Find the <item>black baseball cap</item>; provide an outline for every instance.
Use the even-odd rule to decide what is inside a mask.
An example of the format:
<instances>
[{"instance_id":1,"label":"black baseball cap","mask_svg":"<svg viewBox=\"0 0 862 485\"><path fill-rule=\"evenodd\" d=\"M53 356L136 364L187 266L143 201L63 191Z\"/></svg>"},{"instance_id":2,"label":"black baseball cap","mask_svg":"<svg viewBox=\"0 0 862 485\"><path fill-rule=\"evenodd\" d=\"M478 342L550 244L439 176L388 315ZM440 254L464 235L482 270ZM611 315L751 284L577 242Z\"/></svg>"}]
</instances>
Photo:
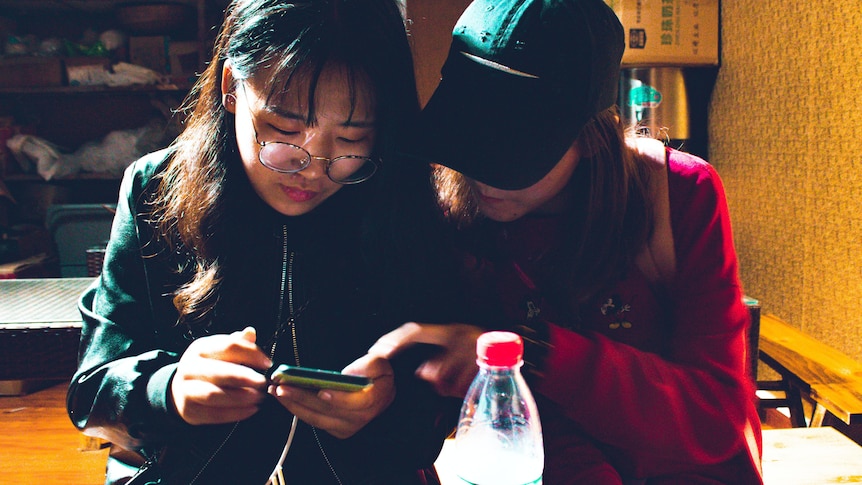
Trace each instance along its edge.
<instances>
[{"instance_id":1,"label":"black baseball cap","mask_svg":"<svg viewBox=\"0 0 862 485\"><path fill-rule=\"evenodd\" d=\"M621 60L624 49L624 32L617 16L602 0L474 0L455 24L450 52L441 72L441 81L406 138L405 152L412 157L446 166L483 183L500 189L513 190L529 187L543 178L559 161L577 137L588 120L616 103Z\"/></svg>"}]
</instances>

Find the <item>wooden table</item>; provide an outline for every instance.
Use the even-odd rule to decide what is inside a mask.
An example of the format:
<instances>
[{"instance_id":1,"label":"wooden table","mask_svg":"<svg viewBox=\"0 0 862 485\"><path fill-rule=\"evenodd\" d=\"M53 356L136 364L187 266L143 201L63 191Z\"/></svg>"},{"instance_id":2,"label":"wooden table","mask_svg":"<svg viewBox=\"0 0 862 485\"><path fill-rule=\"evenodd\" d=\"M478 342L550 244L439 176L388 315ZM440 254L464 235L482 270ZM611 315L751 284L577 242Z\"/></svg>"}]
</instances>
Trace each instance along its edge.
<instances>
[{"instance_id":1,"label":"wooden table","mask_svg":"<svg viewBox=\"0 0 862 485\"><path fill-rule=\"evenodd\" d=\"M108 450L82 451L85 441L69 420L64 407L66 384L61 384L26 396L0 397L0 478L2 485L54 484L59 485L101 485L104 481L104 471ZM862 483L862 448L832 427L808 428L769 429L763 431L764 450L763 457L764 485L822 485L832 483ZM452 441L448 439L436 463L443 485L458 485L459 481L453 471Z\"/></svg>"},{"instance_id":2,"label":"wooden table","mask_svg":"<svg viewBox=\"0 0 862 485\"><path fill-rule=\"evenodd\" d=\"M66 384L61 384L24 396L0 396L0 482L4 485L29 485L33 484L64 485L103 485L105 478L105 466L109 449L100 449L92 451L82 451L86 441L72 424L65 411L65 400Z\"/></svg>"},{"instance_id":3,"label":"wooden table","mask_svg":"<svg viewBox=\"0 0 862 485\"><path fill-rule=\"evenodd\" d=\"M844 483L862 483L862 448L843 434L831 427L808 428L767 429L763 431L764 448L762 461L764 477L764 485L818 485ZM452 440L448 439L436 463L442 485L458 485L463 483L455 474Z\"/></svg>"},{"instance_id":4,"label":"wooden table","mask_svg":"<svg viewBox=\"0 0 862 485\"><path fill-rule=\"evenodd\" d=\"M763 461L764 485L818 485L844 483L862 483L862 447L831 427L808 428L771 429L763 431L764 452Z\"/></svg>"}]
</instances>

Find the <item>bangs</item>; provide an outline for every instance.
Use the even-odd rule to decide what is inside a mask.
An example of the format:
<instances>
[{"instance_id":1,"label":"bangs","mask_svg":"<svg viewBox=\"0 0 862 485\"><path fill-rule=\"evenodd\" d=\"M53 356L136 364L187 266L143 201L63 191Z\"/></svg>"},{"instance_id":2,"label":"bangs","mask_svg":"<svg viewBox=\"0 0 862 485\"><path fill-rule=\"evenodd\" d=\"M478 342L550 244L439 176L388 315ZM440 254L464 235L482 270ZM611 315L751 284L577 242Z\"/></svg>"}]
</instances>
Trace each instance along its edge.
<instances>
[{"instance_id":1,"label":"bangs","mask_svg":"<svg viewBox=\"0 0 862 485\"><path fill-rule=\"evenodd\" d=\"M342 69L351 102L350 117L351 121L361 95L371 96L377 86L370 82L373 76L363 66L373 66L367 52L369 45L355 42L356 35L349 35L358 29L344 19L338 2L328 4L316 2L285 4L259 8L250 0L237 15L250 15L234 35L226 57L230 61L238 81L253 78L266 81L262 86L266 102L276 102L289 96L295 99L308 100L306 123L310 126L316 125L317 97L320 78L329 68ZM363 100L374 106L374 98ZM363 83L370 89L362 89Z\"/></svg>"},{"instance_id":2,"label":"bangs","mask_svg":"<svg viewBox=\"0 0 862 485\"><path fill-rule=\"evenodd\" d=\"M331 57L321 57L310 60L306 57L304 62L298 63L292 62L285 56L281 68L273 66L269 79L264 88L265 98L268 104L282 104L283 101L292 99L296 100L307 101L307 106L305 124L314 127L317 123L317 105L318 97L326 94L319 91L320 79L328 69L336 69L341 71L347 90L350 103L350 107L346 122L352 122L361 96L365 106L375 106L374 89L368 76L361 70L356 67Z\"/></svg>"}]
</instances>

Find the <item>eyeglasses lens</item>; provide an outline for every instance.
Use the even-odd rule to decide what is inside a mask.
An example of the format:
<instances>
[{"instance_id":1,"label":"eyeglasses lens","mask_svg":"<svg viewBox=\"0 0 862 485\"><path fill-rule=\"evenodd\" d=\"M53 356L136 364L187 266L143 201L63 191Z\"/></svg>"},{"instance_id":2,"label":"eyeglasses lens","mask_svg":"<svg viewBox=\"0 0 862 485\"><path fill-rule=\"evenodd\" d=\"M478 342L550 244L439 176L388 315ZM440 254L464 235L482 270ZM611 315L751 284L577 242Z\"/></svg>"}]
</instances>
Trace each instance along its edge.
<instances>
[{"instance_id":1,"label":"eyeglasses lens","mask_svg":"<svg viewBox=\"0 0 862 485\"><path fill-rule=\"evenodd\" d=\"M354 156L345 156L334 159L330 164L328 170L329 177L334 181L341 183L357 183L368 179L374 174L377 168L376 164L370 159L364 157Z\"/></svg>"},{"instance_id":2,"label":"eyeglasses lens","mask_svg":"<svg viewBox=\"0 0 862 485\"><path fill-rule=\"evenodd\" d=\"M269 143L261 148L259 155L261 162L266 166L277 171L288 172L294 172L299 171L307 166L309 158L308 154L303 149L284 143Z\"/></svg>"}]
</instances>

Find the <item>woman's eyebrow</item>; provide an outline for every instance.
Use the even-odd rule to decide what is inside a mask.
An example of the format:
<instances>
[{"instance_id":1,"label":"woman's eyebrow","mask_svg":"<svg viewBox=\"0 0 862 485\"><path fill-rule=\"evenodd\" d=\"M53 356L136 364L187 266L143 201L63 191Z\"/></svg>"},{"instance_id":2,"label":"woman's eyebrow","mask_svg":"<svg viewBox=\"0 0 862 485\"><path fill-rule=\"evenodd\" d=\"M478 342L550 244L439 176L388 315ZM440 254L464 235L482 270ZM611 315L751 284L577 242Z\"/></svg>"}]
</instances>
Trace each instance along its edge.
<instances>
[{"instance_id":1,"label":"woman's eyebrow","mask_svg":"<svg viewBox=\"0 0 862 485\"><path fill-rule=\"evenodd\" d=\"M341 124L346 127L363 128L375 128L375 120L358 120L352 119Z\"/></svg>"},{"instance_id":2,"label":"woman's eyebrow","mask_svg":"<svg viewBox=\"0 0 862 485\"><path fill-rule=\"evenodd\" d=\"M264 105L263 110L279 117L295 120L299 120L301 121L306 119L306 117L300 113L288 110L280 107L276 105Z\"/></svg>"},{"instance_id":3,"label":"woman's eyebrow","mask_svg":"<svg viewBox=\"0 0 862 485\"><path fill-rule=\"evenodd\" d=\"M307 118L305 114L300 113L274 105L264 105L264 110L278 116L286 119L304 122ZM365 120L349 119L340 124L345 127L369 129L368 128L375 128L376 123L373 119L369 120Z\"/></svg>"}]
</instances>

